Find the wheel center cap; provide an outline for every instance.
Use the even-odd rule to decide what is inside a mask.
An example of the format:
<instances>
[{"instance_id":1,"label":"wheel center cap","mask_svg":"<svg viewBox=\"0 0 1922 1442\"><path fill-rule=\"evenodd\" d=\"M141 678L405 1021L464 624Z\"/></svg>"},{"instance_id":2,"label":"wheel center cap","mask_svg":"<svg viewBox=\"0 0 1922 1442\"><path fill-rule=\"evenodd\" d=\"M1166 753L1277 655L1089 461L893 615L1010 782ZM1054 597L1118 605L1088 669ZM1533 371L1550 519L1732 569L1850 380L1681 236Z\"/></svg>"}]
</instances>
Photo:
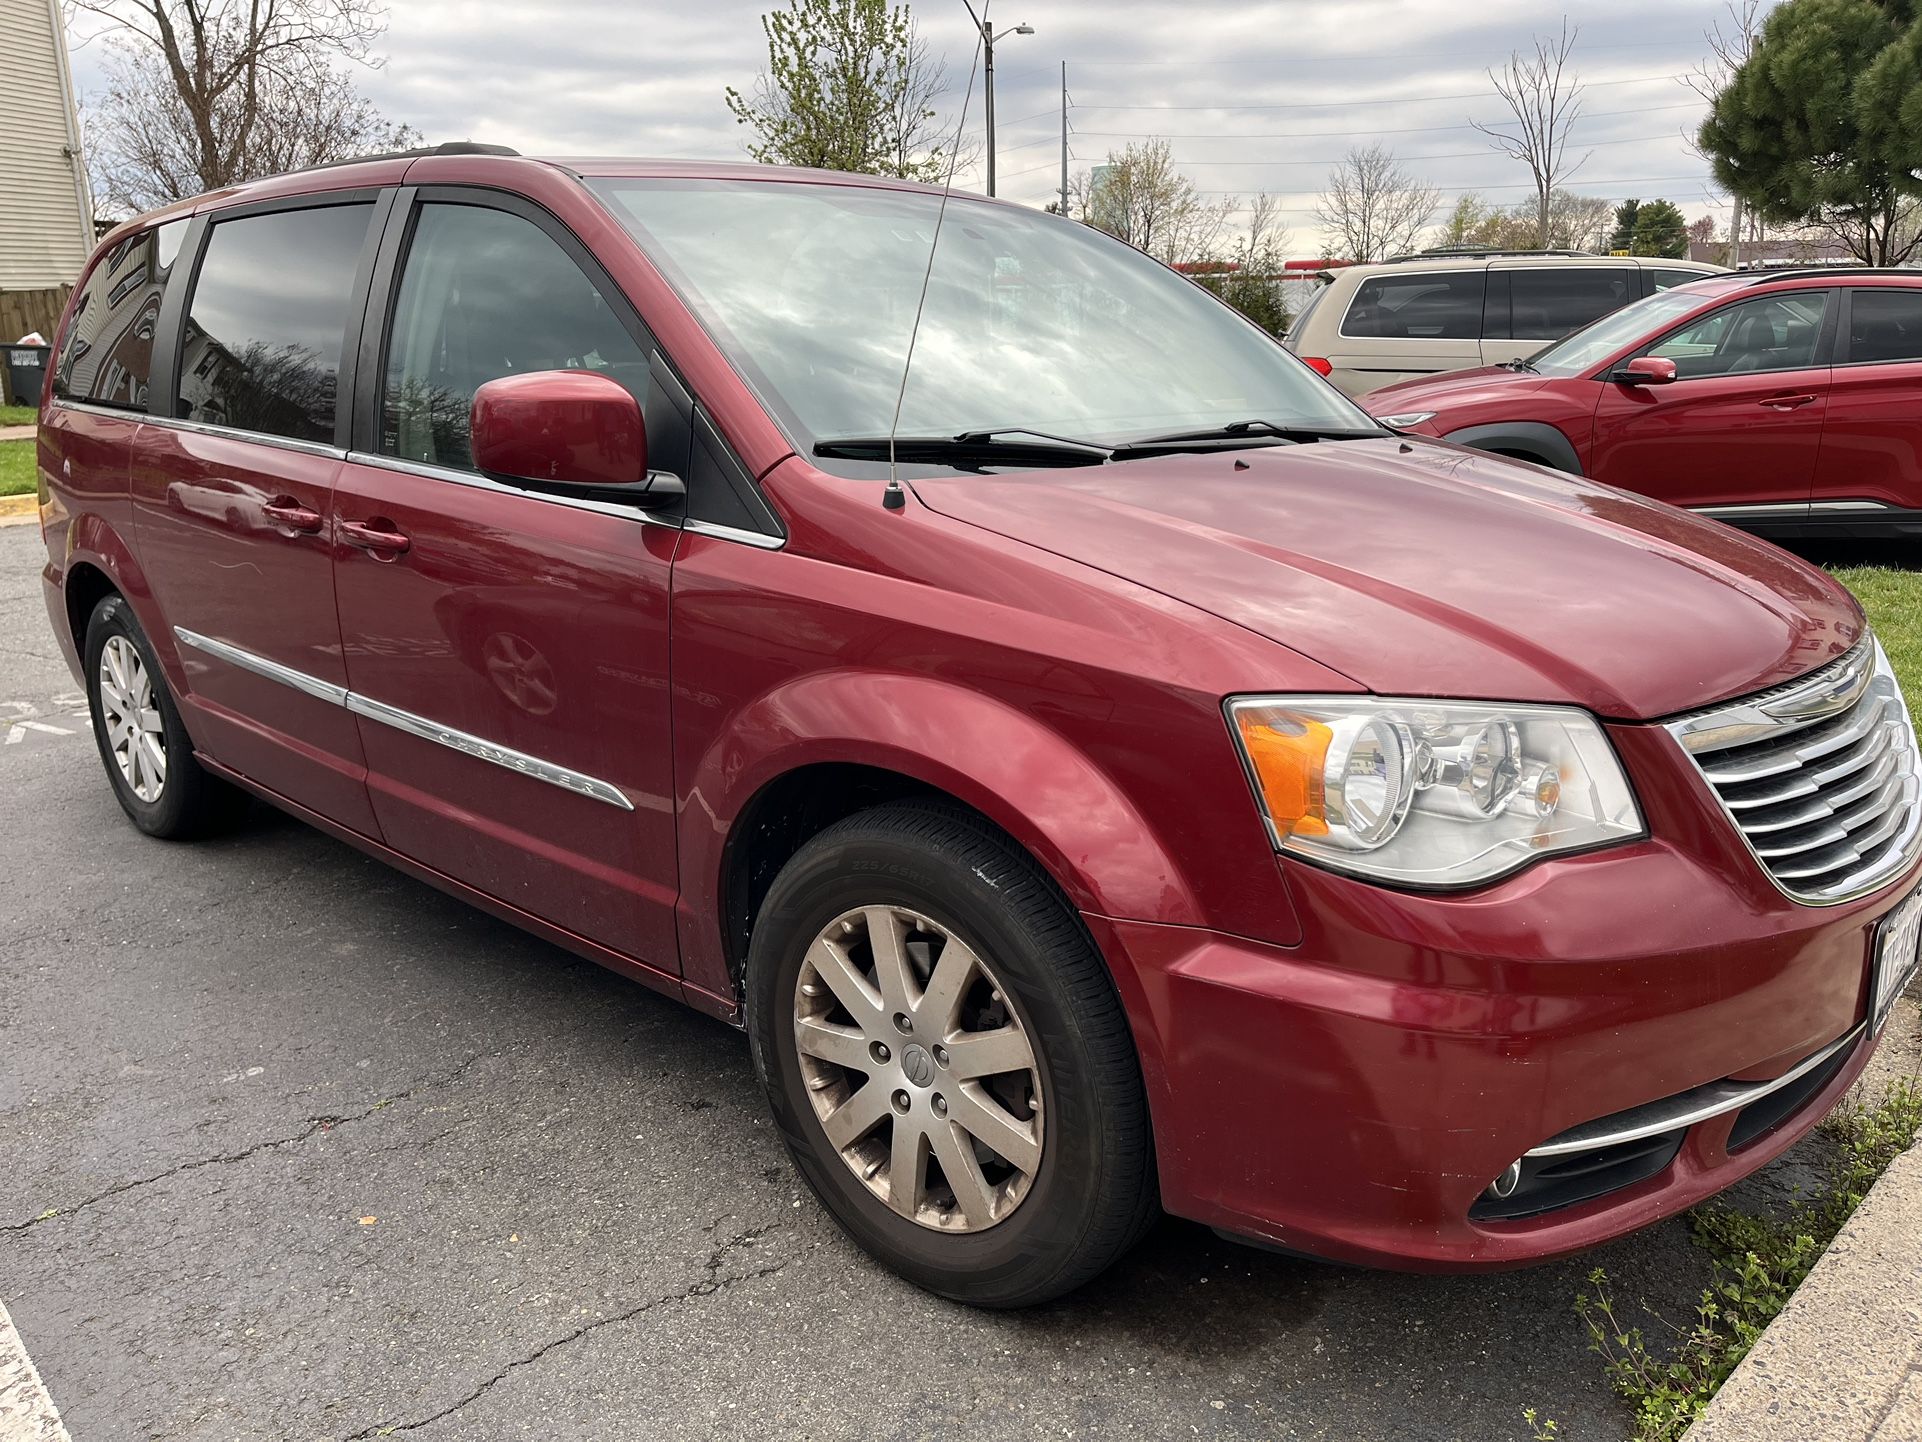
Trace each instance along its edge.
<instances>
[{"instance_id":1,"label":"wheel center cap","mask_svg":"<svg viewBox=\"0 0 1922 1442\"><path fill-rule=\"evenodd\" d=\"M935 1063L929 1052L917 1043L908 1045L902 1053L901 1063L903 1071L908 1080L917 1086L926 1087L932 1082L935 1074Z\"/></svg>"}]
</instances>

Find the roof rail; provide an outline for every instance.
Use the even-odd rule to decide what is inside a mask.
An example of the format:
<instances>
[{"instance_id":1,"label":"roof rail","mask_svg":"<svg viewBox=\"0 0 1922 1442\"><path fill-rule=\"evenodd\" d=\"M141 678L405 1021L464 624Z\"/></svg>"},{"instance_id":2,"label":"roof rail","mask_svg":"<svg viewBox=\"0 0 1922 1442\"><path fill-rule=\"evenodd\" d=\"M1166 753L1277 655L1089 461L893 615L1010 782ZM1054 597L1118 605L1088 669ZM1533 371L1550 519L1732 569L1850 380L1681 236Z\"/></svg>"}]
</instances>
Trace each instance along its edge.
<instances>
[{"instance_id":1,"label":"roof rail","mask_svg":"<svg viewBox=\"0 0 1922 1442\"><path fill-rule=\"evenodd\" d=\"M1880 267L1856 264L1806 265L1774 268L1760 267L1731 272L1751 286L1779 280L1842 275L1899 275L1922 279L1922 268L1912 266L1900 267Z\"/></svg>"},{"instance_id":2,"label":"roof rail","mask_svg":"<svg viewBox=\"0 0 1922 1442\"><path fill-rule=\"evenodd\" d=\"M1517 257L1583 258L1602 258L1589 251L1574 249L1512 249L1497 247L1465 246L1440 246L1389 257L1387 263L1436 258L1494 258Z\"/></svg>"},{"instance_id":3,"label":"roof rail","mask_svg":"<svg viewBox=\"0 0 1922 1442\"><path fill-rule=\"evenodd\" d=\"M482 155L493 156L518 157L521 153L507 146L469 141L455 141L429 146L386 152L358 155L325 162L284 173L296 174L348 165L399 159L411 159L434 156Z\"/></svg>"}]
</instances>

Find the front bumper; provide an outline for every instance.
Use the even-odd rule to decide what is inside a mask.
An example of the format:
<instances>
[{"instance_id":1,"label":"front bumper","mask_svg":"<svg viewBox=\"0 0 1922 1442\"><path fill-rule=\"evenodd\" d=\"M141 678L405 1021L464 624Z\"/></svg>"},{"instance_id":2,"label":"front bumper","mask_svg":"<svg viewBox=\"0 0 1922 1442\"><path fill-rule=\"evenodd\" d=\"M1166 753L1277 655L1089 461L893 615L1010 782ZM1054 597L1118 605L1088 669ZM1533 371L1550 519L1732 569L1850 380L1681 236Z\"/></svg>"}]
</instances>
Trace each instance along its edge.
<instances>
[{"instance_id":1,"label":"front bumper","mask_svg":"<svg viewBox=\"0 0 1922 1442\"><path fill-rule=\"evenodd\" d=\"M1483 891L1453 896L1398 893L1297 864L1286 868L1304 939L1288 948L1198 929L1090 917L1133 1019L1153 1106L1164 1205L1178 1215L1279 1246L1336 1260L1418 1270L1463 1270L1516 1265L1582 1250L1680 1211L1718 1192L1786 1150L1828 1111L1866 1063L1876 1039L1864 1034L1778 1094L1775 1117L1759 1102L1686 1125L1673 1147L1604 1195L1511 1218L1476 1212L1490 1183L1526 1153L1576 1128L1723 1083L1781 1077L1865 1023L1874 925L1918 884L1918 864L1867 898L1830 908L1795 905L1775 891L1695 778L1681 777L1670 795L1642 796L1651 839L1540 864ZM1615 738L1635 774L1635 750L1664 744L1644 727Z\"/></svg>"}]
</instances>

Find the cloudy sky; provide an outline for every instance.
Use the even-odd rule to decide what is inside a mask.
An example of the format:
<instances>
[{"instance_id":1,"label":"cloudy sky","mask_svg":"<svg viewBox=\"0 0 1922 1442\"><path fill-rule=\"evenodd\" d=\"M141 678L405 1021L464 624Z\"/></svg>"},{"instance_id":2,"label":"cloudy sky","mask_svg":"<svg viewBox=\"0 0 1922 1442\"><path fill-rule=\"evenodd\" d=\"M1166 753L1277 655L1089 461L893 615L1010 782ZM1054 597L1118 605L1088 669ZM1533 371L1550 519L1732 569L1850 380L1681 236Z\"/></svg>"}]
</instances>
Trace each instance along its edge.
<instances>
[{"instance_id":1,"label":"cloudy sky","mask_svg":"<svg viewBox=\"0 0 1922 1442\"><path fill-rule=\"evenodd\" d=\"M1068 63L1071 165L1079 170L1137 139L1168 137L1178 162L1203 191L1245 197L1260 190L1282 193L1299 254L1314 250L1313 202L1331 163L1350 147L1379 138L1451 200L1468 190L1505 205L1529 194L1527 171L1493 152L1467 123L1503 116L1485 73L1537 33L1579 23L1577 67L1586 89L1574 153L1589 152L1571 187L1588 195L1670 197L1691 215L1728 216L1688 141L1703 105L1678 79L1708 54L1703 32L1728 17L1722 0L1612 0L1607 6L1506 0L1185 0L993 0L996 29L1030 23L1034 36L1008 36L995 48L1001 195L1042 205L1059 186L1060 64ZM522 0L511 4L393 0L383 68L359 76L363 90L392 118L413 124L431 140L470 138L508 144L530 154L629 154L740 158L744 135L722 101L727 84L747 89L766 61L759 17L775 0ZM917 0L912 11L931 48L946 60L956 116L975 48L962 0ZM74 55L82 95L97 82L97 42ZM979 135L982 97L977 73L966 125ZM982 177L964 172L957 183L978 189Z\"/></svg>"}]
</instances>

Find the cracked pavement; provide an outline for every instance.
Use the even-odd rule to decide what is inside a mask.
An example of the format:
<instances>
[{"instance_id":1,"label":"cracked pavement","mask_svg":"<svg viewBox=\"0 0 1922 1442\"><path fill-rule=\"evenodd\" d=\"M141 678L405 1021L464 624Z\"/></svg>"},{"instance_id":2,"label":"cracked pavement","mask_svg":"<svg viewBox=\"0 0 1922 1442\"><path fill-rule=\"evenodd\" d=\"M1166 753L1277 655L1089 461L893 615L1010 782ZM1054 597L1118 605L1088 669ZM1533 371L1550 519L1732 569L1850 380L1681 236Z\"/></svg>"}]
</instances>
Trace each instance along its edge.
<instances>
[{"instance_id":1,"label":"cracked pavement","mask_svg":"<svg viewBox=\"0 0 1922 1442\"><path fill-rule=\"evenodd\" d=\"M1705 1270L1681 1223L1665 1224L1586 1257L1522 1273L1427 1279L1339 1269L1248 1250L1181 1223L1165 1222L1133 1257L1075 1297L1025 1315L975 1313L920 1294L865 1260L807 1194L778 1144L738 1033L471 910L263 807L239 834L195 846L146 841L120 817L83 725L0 745L0 819L11 842L0 946L0 1295L75 1439L227 1439L984 1438L1521 1439L1524 1405L1558 1418L1570 1442L1627 1431L1569 1306L1592 1265L1678 1323L1688 1319ZM71 722L73 680L57 658L39 596L37 528L0 529L0 697ZM1793 1160L1758 1185L1778 1191L1798 1176Z\"/></svg>"}]
</instances>

